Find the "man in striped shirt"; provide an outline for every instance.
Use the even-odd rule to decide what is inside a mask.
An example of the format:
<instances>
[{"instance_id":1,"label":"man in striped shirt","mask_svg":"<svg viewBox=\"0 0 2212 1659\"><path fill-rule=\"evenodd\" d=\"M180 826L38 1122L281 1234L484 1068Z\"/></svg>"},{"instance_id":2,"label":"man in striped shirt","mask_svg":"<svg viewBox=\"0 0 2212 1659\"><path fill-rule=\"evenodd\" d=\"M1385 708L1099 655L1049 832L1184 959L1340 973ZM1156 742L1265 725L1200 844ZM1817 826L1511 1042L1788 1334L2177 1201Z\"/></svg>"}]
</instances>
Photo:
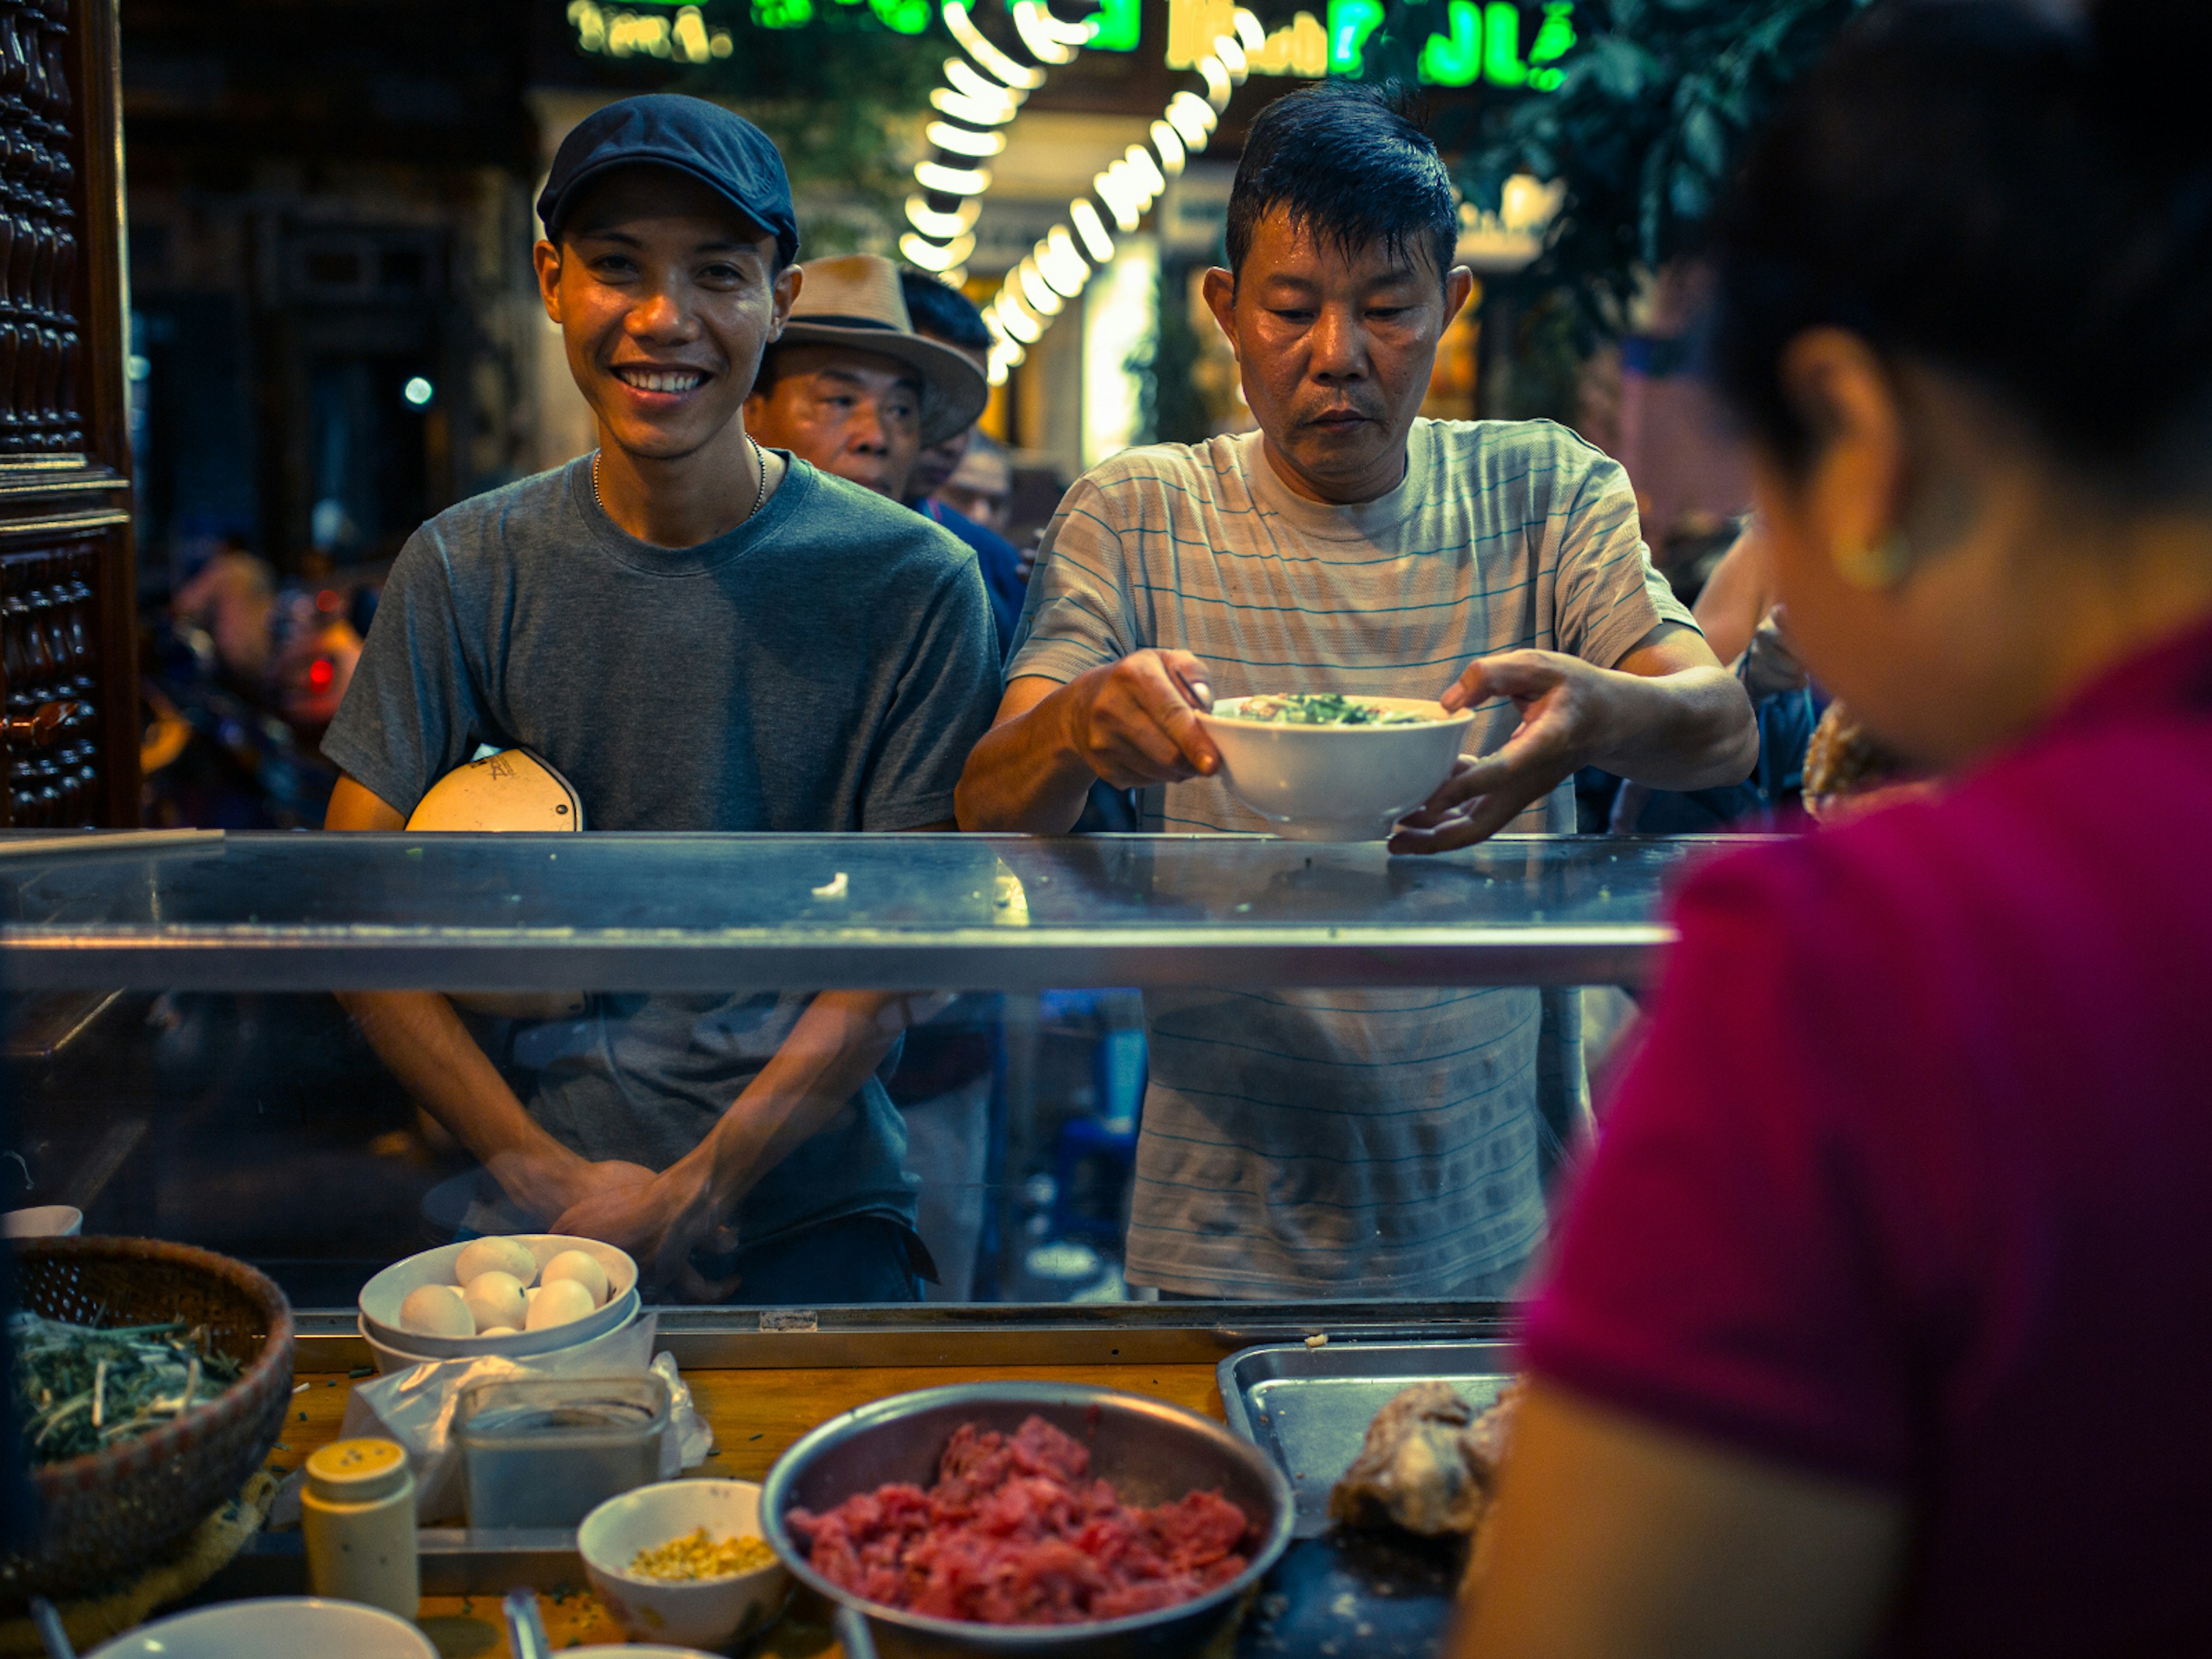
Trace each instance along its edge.
<instances>
[{"instance_id":1,"label":"man in striped shirt","mask_svg":"<svg viewBox=\"0 0 2212 1659\"><path fill-rule=\"evenodd\" d=\"M1431 696L1476 710L1468 761L1391 838L1393 853L1442 853L1506 830L1571 830L1571 774L1589 763L1667 789L1720 786L1747 775L1758 744L1747 701L1649 564L1629 483L1620 467L1557 425L1417 419L1441 334L1470 295L1471 273L1451 265L1457 219L1446 173L1429 138L1369 88L1334 82L1280 99L1255 121L1229 206L1229 269L1207 273L1205 295L1237 353L1258 433L1126 451L1077 482L1047 532L994 728L971 755L957 799L963 829L1064 833L1094 778L1143 791L1148 829L1254 833L1268 826L1230 795L1183 687L1227 696L1288 690ZM1141 1130L1127 1267L1129 1279L1182 1295L1470 1297L1505 1293L1543 1234L1536 1146L1542 1115L1578 1107L1584 1087L1572 999L1523 988L1250 993L1228 988L1147 995L1152 1069Z\"/></svg>"}]
</instances>

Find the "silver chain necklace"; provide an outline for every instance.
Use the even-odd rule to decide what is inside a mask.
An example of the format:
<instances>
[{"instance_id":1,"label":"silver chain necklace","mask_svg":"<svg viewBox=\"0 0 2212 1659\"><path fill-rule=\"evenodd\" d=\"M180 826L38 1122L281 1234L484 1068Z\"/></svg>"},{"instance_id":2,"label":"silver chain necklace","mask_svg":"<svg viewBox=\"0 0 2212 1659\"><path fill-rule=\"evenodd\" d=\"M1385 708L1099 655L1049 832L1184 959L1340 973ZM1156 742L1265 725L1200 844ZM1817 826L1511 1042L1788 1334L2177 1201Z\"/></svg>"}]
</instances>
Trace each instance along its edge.
<instances>
[{"instance_id":1,"label":"silver chain necklace","mask_svg":"<svg viewBox=\"0 0 2212 1659\"><path fill-rule=\"evenodd\" d=\"M756 456L758 470L756 499L738 527L748 523L759 511L765 499L767 471L764 448L747 434L747 442ZM590 473L594 501L603 514L607 514L600 490L599 472L601 452L595 449L592 455Z\"/></svg>"}]
</instances>

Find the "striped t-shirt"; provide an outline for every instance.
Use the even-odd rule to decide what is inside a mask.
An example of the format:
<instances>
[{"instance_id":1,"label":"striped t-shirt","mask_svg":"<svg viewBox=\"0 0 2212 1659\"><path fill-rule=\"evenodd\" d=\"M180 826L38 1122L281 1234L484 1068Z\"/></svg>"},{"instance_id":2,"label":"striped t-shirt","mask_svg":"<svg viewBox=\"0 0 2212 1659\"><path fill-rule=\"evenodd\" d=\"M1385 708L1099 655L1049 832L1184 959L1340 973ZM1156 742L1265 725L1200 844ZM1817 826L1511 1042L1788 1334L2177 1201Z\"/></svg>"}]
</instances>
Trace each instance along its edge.
<instances>
[{"instance_id":1,"label":"striped t-shirt","mask_svg":"<svg viewBox=\"0 0 2212 1659\"><path fill-rule=\"evenodd\" d=\"M1143 647L1185 648L1205 661L1217 697L1290 690L1434 697L1474 658L1520 647L1561 651L1611 667L1662 621L1695 625L1650 565L1627 476L1618 465L1557 424L1416 421L1404 481L1380 500L1340 508L1296 497L1271 470L1256 434L1125 451L1077 481L1048 526L1007 676L1065 681ZM1152 1073L1140 1133L1127 1265L1129 1280L1190 1294L1432 1296L1492 1288L1528 1257L1543 1233L1537 1122L1546 1104L1564 1121L1584 1091L1574 1000L1522 988L1252 992L1224 988L1146 994ZM1268 826L1211 777L1146 791L1146 827L1175 832L1265 832ZM1494 750L1519 723L1514 704L1504 699L1478 707L1466 751ZM1572 830L1572 793L1565 787L1516 820L1516 830Z\"/></svg>"}]
</instances>

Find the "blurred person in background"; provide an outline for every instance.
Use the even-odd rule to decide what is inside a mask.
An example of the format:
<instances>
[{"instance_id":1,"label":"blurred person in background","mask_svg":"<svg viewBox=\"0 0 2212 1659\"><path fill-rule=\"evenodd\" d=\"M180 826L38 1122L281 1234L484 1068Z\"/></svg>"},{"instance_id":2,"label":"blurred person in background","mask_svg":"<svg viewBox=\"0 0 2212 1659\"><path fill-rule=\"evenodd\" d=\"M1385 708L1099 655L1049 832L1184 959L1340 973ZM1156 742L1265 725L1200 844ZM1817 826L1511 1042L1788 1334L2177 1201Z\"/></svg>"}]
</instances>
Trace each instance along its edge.
<instances>
[{"instance_id":1,"label":"blurred person in background","mask_svg":"<svg viewBox=\"0 0 2212 1659\"><path fill-rule=\"evenodd\" d=\"M343 696L362 642L358 626L374 609L375 585L363 579L342 588L327 582L283 581L236 536L226 536L164 606L140 616L142 815L161 827L295 828L319 825L337 773L313 750Z\"/></svg>"},{"instance_id":2,"label":"blurred person in background","mask_svg":"<svg viewBox=\"0 0 2212 1659\"><path fill-rule=\"evenodd\" d=\"M1654 562L1682 603L1694 607L1707 581L1731 548L1740 540L1745 525L1741 518L1726 517L1705 509L1693 508L1680 512L1666 530Z\"/></svg>"},{"instance_id":3,"label":"blurred person in background","mask_svg":"<svg viewBox=\"0 0 2212 1659\"><path fill-rule=\"evenodd\" d=\"M1002 655L1010 647L1024 602L1024 585L1018 552L995 528L981 524L944 500L941 494L980 435L972 424L922 451L908 482L905 497L910 506L961 538L976 552L998 624ZM959 290L927 273L902 269L899 279L915 329L924 337L963 353L981 370L986 368L992 338L978 308Z\"/></svg>"},{"instance_id":4,"label":"blurred person in background","mask_svg":"<svg viewBox=\"0 0 2212 1659\"><path fill-rule=\"evenodd\" d=\"M196 573L175 592L169 609L179 623L204 629L212 641L222 670L236 684L258 688L268 669L277 600L276 574L268 562L252 555L238 538L227 536Z\"/></svg>"},{"instance_id":5,"label":"blurred person in background","mask_svg":"<svg viewBox=\"0 0 2212 1659\"><path fill-rule=\"evenodd\" d=\"M1673 835L1770 830L1792 821L1805 796L1808 751L1828 700L1812 684L1788 641L1783 612L1774 595L1771 558L1754 522L1747 522L1696 585L1692 611L1711 647L1743 684L1759 729L1759 757L1751 776L1741 783L1694 792L1660 791L1639 783L1616 781L1606 807L1606 826L1611 833Z\"/></svg>"},{"instance_id":6,"label":"blurred person in background","mask_svg":"<svg viewBox=\"0 0 2212 1659\"><path fill-rule=\"evenodd\" d=\"M981 372L987 373L991 337L978 309L957 289L926 272L902 266L898 271L901 291L915 332L961 353ZM951 474L969 446L975 429L972 423L923 448L908 477L906 495L910 505L933 495Z\"/></svg>"},{"instance_id":7,"label":"blurred person in background","mask_svg":"<svg viewBox=\"0 0 2212 1659\"><path fill-rule=\"evenodd\" d=\"M1524 1333L1528 1387L1478 1559L1462 1657L1907 1654L2165 1656L2212 1651L2212 1583L2203 1565L2212 1457L2202 1396L2212 1361L2212 1120L2206 1115L2201 1005L2212 976L2212 874L2193 829L2212 820L2212 136L2196 100L2212 11L2157 0L2108 0L2086 12L1989 0L1907 0L1853 23L1759 142L1717 234L1716 373L1751 433L1759 519L1795 650L1880 738L1948 775L1943 792L1707 866L1681 892L1652 1021L1611 1103Z\"/></svg>"},{"instance_id":8,"label":"blurred person in background","mask_svg":"<svg viewBox=\"0 0 2212 1659\"><path fill-rule=\"evenodd\" d=\"M1146 829L1212 833L1267 831L1267 823L1231 795L1194 710L1221 696L1290 690L1435 697L1478 711L1454 775L1395 831L1391 851L1439 853L1513 829L1572 830L1571 774L1588 763L1677 788L1741 779L1756 749L1747 703L1650 564L1621 467L1555 424L1419 419L1441 335L1471 295L1472 272L1453 264L1458 210L1436 145L1376 88L1341 80L1291 93L1255 118L1228 204L1228 267L1206 273L1205 295L1236 354L1257 432L1126 451L1077 481L1046 535L995 726L971 757L958 792L963 829L1065 833L1096 780L1142 789ZM1228 988L1146 995L1149 1073L1127 1258L1129 1280L1184 1296L1497 1297L1510 1293L1545 1230L1545 1148L1584 1115L1579 998L1525 988L1245 992Z\"/></svg>"},{"instance_id":9,"label":"blurred person in background","mask_svg":"<svg viewBox=\"0 0 2212 1659\"><path fill-rule=\"evenodd\" d=\"M980 429L975 430L954 470L933 492L933 498L982 527L1004 537L1008 526L1013 481L1011 459L1005 447ZM1021 579L1026 580L1026 566L1021 569Z\"/></svg>"}]
</instances>

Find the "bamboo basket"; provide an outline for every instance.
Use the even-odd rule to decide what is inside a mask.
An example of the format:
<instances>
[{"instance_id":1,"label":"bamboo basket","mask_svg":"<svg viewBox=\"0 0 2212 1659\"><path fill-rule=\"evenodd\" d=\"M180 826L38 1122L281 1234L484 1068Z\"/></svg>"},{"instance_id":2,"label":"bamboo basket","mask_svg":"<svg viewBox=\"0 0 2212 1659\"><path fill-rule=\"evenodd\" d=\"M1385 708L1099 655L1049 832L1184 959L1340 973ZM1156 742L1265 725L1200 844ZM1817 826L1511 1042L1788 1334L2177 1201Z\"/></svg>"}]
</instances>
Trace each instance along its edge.
<instances>
[{"instance_id":1,"label":"bamboo basket","mask_svg":"<svg viewBox=\"0 0 2212 1659\"><path fill-rule=\"evenodd\" d=\"M0 1602L18 1603L33 1595L69 1595L134 1575L157 1560L245 1483L267 1456L281 1433L294 1380L295 1335L289 1304L272 1280L245 1263L195 1247L146 1239L93 1237L26 1240L13 1253L20 1304L35 1314L87 1325L113 1328L176 1320L206 1328L212 1349L246 1364L241 1377L217 1397L159 1428L95 1452L33 1470L30 1478L39 1509L34 1546L27 1554L0 1553Z\"/></svg>"}]
</instances>

